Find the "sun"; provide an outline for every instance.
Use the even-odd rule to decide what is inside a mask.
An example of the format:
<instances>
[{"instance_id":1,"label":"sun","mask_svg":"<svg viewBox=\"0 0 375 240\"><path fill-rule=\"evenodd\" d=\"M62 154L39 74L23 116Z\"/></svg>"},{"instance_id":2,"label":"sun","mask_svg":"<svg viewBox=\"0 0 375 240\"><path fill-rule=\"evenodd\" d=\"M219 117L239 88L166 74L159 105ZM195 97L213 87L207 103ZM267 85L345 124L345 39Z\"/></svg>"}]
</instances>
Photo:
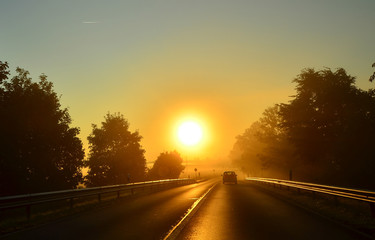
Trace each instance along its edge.
<instances>
[{"instance_id":1,"label":"sun","mask_svg":"<svg viewBox=\"0 0 375 240\"><path fill-rule=\"evenodd\" d=\"M189 146L193 146L197 144L201 141L202 137L202 131L201 126L197 123L193 121L186 121L181 124L178 128L178 137L181 142L185 145Z\"/></svg>"}]
</instances>

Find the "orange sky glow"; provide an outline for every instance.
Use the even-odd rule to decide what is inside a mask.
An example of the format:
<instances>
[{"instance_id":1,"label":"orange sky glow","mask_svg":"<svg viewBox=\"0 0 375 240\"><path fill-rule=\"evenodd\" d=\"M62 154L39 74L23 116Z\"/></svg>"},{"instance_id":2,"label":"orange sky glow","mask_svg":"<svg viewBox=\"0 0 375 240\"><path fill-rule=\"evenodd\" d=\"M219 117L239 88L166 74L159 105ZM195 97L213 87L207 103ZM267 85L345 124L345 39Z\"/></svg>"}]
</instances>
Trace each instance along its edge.
<instances>
[{"instance_id":1,"label":"orange sky glow","mask_svg":"<svg viewBox=\"0 0 375 240\"><path fill-rule=\"evenodd\" d=\"M143 139L141 143L146 151L146 157L149 167L161 152L177 150L184 156L199 159L203 162L229 162L228 156L237 136L258 119L266 108L278 103L287 102L294 93L293 79L305 68L343 67L351 74L357 77L357 85L365 90L374 85L367 81L373 70L375 33L373 29L375 3L371 1L276 1L170 1L50 1L22 1L22 7L15 1L5 1L0 8L0 27L2 31L0 42L1 60L9 62L13 74L16 66L28 69L35 81L40 73L45 73L54 84L55 90L61 97L62 106L68 108L73 121L72 125L81 128L80 136L88 153L87 136L92 132L91 124L100 125L107 112L121 112L128 120L132 131L138 130ZM185 147L176 137L178 125L186 119L195 119L202 127L202 141L195 146Z\"/></svg>"}]
</instances>

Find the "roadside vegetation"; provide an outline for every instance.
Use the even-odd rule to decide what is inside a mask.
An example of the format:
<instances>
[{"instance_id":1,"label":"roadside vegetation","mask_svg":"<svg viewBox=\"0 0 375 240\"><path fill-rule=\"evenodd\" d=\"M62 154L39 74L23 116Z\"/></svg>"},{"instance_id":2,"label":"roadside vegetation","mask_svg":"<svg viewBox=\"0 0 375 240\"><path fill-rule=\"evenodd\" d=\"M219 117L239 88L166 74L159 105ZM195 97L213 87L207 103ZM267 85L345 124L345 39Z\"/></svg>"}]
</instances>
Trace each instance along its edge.
<instances>
[{"instance_id":1,"label":"roadside vegetation","mask_svg":"<svg viewBox=\"0 0 375 240\"><path fill-rule=\"evenodd\" d=\"M320 70L308 69L303 70L294 80L296 93L288 103L277 104L265 110L261 118L239 135L231 153L232 162L243 170L247 175L288 179L318 183L370 189L375 189L375 182L371 180L375 174L375 152L372 145L375 141L375 89L365 91L355 86L355 77L350 76L344 69L340 68L334 71L327 69Z\"/></svg>"},{"instance_id":2,"label":"roadside vegetation","mask_svg":"<svg viewBox=\"0 0 375 240\"><path fill-rule=\"evenodd\" d=\"M15 76L10 76L8 62L0 62L0 196L5 196L76 188L83 185L91 187L140 181L152 179L178 178L184 169L181 156L177 151L161 152L151 169L146 168L145 150L141 144L142 135L137 131L133 132L129 130L129 123L122 113L107 113L101 125L92 124L92 133L88 136L89 150L86 160L82 143L78 136L80 128L71 126L72 121L67 108L63 108L60 103L60 98L45 74L41 74L37 83L32 80L28 71L18 67ZM356 79L341 68L334 71L327 68L322 70L304 69L293 81L296 92L289 102L276 104L266 109L260 119L238 136L230 155L233 164L241 168L246 175L289 179L358 188L375 189L375 182L370 180L375 174L375 153L372 146L375 141L375 89L364 91L355 85ZM82 170L85 166L88 170L87 176L83 176ZM374 81L374 74L369 80Z\"/></svg>"},{"instance_id":3,"label":"roadside vegetation","mask_svg":"<svg viewBox=\"0 0 375 240\"><path fill-rule=\"evenodd\" d=\"M16 75L11 78L8 69L8 64L0 61L0 188L0 196L76 188L79 182L83 180L81 169L84 165L84 152L81 141L78 137L79 129L71 126L71 118L67 109L61 107L58 95L54 92L52 82L47 81L47 75L41 74L39 82L33 82L28 71L18 67L16 71Z\"/></svg>"},{"instance_id":4,"label":"roadside vegetation","mask_svg":"<svg viewBox=\"0 0 375 240\"><path fill-rule=\"evenodd\" d=\"M90 187L129 183L153 179L178 178L183 169L181 157L177 151L161 153L149 173L146 167L145 151L140 142L142 137L138 131L133 132L129 130L129 121L120 113L107 113L101 125L92 124L92 133L88 136L89 146L89 152L86 160L82 142L78 135L81 129L71 126L72 119L67 108L63 108L60 103L60 98L53 88L53 83L47 80L46 74L41 74L38 82L34 82L27 70L17 67L15 76L11 76L8 63L0 61L0 197L14 195L61 190L73 189L86 186ZM88 170L88 174L83 176L82 170L85 166Z\"/></svg>"}]
</instances>

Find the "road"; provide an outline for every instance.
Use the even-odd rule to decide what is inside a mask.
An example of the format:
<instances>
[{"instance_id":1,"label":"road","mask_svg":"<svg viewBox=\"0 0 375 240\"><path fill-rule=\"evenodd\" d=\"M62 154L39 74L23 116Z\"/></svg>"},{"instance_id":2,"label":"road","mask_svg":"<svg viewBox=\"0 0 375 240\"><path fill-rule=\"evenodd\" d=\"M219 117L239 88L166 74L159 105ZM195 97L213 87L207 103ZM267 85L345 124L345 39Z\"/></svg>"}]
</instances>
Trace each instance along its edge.
<instances>
[{"instance_id":1,"label":"road","mask_svg":"<svg viewBox=\"0 0 375 240\"><path fill-rule=\"evenodd\" d=\"M360 236L336 224L277 198L248 184L241 182L237 185L224 185L219 182L206 197L195 213L191 215L176 239L213 239L217 240L224 239L362 239ZM67 218L35 228L4 236L2 239L134 239L162 239L173 226L177 224L193 204L199 198L219 180L216 179L162 191L148 195L125 200L81 214Z\"/></svg>"},{"instance_id":2,"label":"road","mask_svg":"<svg viewBox=\"0 0 375 240\"><path fill-rule=\"evenodd\" d=\"M258 240L265 239L315 239L338 239L342 240L349 239L368 239L320 216L282 200L250 184L241 182L237 185L226 185L220 184L213 190L199 209L189 221L178 236L177 240L183 240L202 239L206 240L213 239L254 239Z\"/></svg>"}]
</instances>

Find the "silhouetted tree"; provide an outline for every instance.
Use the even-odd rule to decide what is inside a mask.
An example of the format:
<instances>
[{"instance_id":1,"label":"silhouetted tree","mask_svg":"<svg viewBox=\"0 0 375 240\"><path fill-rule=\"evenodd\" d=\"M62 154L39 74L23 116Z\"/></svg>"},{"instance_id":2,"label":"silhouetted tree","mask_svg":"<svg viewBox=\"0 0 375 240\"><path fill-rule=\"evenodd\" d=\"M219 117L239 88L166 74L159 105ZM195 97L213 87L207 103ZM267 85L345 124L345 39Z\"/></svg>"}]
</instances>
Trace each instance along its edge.
<instances>
[{"instance_id":1,"label":"silhouetted tree","mask_svg":"<svg viewBox=\"0 0 375 240\"><path fill-rule=\"evenodd\" d=\"M372 145L375 141L375 89L364 91L355 87L355 78L347 74L345 70L341 68L333 72L329 69L318 71L311 69L303 70L294 81L297 85L296 94L288 104L280 104L265 110L262 117L241 135L239 135L231 153L233 163L250 173L258 176L261 168L264 175L275 177L280 176L280 170L286 178L288 170L296 170L297 180L309 181L332 184L360 187L375 188L375 182L369 180L375 176L375 152Z\"/></svg>"},{"instance_id":2,"label":"silhouetted tree","mask_svg":"<svg viewBox=\"0 0 375 240\"><path fill-rule=\"evenodd\" d=\"M262 172L264 176L268 175L272 173L273 177L279 176L280 177L287 176L289 170L293 169L296 164L296 161L294 157L294 147L288 140L288 136L285 131L280 125L282 121L279 111L280 105L277 104L272 107L267 108L263 113L261 118L256 122L252 124L250 128L246 129L242 135L237 136L237 140L230 155L233 162L236 165L247 171L246 173L257 176Z\"/></svg>"},{"instance_id":3,"label":"silhouetted tree","mask_svg":"<svg viewBox=\"0 0 375 240\"><path fill-rule=\"evenodd\" d=\"M297 85L296 89L297 93L293 100L288 104L281 105L282 125L288 133L290 140L296 148L296 154L304 161L312 167L311 172L315 174L315 180L332 183L365 185L369 183L364 179L375 174L375 156L372 150L372 144L374 140L375 107L374 94L372 90L365 92L355 87L355 78L347 74L345 70L341 68L333 72L329 69L318 71L311 69L304 70L294 81Z\"/></svg>"},{"instance_id":4,"label":"silhouetted tree","mask_svg":"<svg viewBox=\"0 0 375 240\"><path fill-rule=\"evenodd\" d=\"M280 114L280 106L281 105L277 104L272 107L267 108L263 113L261 118L259 120L260 125L259 126L260 128L257 134L257 137L265 146L264 150L258 156L262 161L265 166L267 166L273 170L274 174L279 173L278 175L285 176L291 170L298 165L297 159L295 157L295 148L288 138L288 133L286 129L282 127L283 118Z\"/></svg>"},{"instance_id":5,"label":"silhouetted tree","mask_svg":"<svg viewBox=\"0 0 375 240\"><path fill-rule=\"evenodd\" d=\"M47 81L46 75L41 75L38 83L32 81L27 70L16 68L17 75L7 81L9 75L8 64L0 62L0 195L8 195L73 188L82 180L81 168L83 164L84 153L81 140L76 136L80 133L78 128L70 128L71 119L67 109L61 109L59 99L53 89L53 84Z\"/></svg>"},{"instance_id":6,"label":"silhouetted tree","mask_svg":"<svg viewBox=\"0 0 375 240\"><path fill-rule=\"evenodd\" d=\"M230 153L230 158L232 162L235 166L240 167L245 174L258 177L262 175L261 172L267 168L267 164L262 161L259 157L266 147L264 143L260 141L258 137L261 130L259 121L255 121L249 128L245 129L244 133L236 137L236 141Z\"/></svg>"},{"instance_id":7,"label":"silhouetted tree","mask_svg":"<svg viewBox=\"0 0 375 240\"><path fill-rule=\"evenodd\" d=\"M133 132L133 133L129 131L129 123L120 113L114 114L109 113L105 116L105 120L99 129L94 123L92 132L88 138L90 151L86 166L90 168L86 177L86 182L88 186L98 186L127 183L130 176L130 181L139 181L145 179L146 161L144 155L145 151L140 144L142 138L137 131Z\"/></svg>"},{"instance_id":8,"label":"silhouetted tree","mask_svg":"<svg viewBox=\"0 0 375 240\"><path fill-rule=\"evenodd\" d=\"M155 162L153 166L148 173L149 178L157 180L162 179L174 179L178 178L185 167L183 166L182 165L183 160L180 155L177 151L172 151L174 152L165 152L160 154Z\"/></svg>"},{"instance_id":9,"label":"silhouetted tree","mask_svg":"<svg viewBox=\"0 0 375 240\"><path fill-rule=\"evenodd\" d=\"M1 60L0 63L0 83L1 85L3 81L7 79L8 79L9 72L8 70L9 66L7 62L4 62L4 64Z\"/></svg>"},{"instance_id":10,"label":"silhouetted tree","mask_svg":"<svg viewBox=\"0 0 375 240\"><path fill-rule=\"evenodd\" d=\"M375 72L370 76L369 81L372 82L375 78ZM375 67L375 63L374 64L373 62L372 67Z\"/></svg>"}]
</instances>

